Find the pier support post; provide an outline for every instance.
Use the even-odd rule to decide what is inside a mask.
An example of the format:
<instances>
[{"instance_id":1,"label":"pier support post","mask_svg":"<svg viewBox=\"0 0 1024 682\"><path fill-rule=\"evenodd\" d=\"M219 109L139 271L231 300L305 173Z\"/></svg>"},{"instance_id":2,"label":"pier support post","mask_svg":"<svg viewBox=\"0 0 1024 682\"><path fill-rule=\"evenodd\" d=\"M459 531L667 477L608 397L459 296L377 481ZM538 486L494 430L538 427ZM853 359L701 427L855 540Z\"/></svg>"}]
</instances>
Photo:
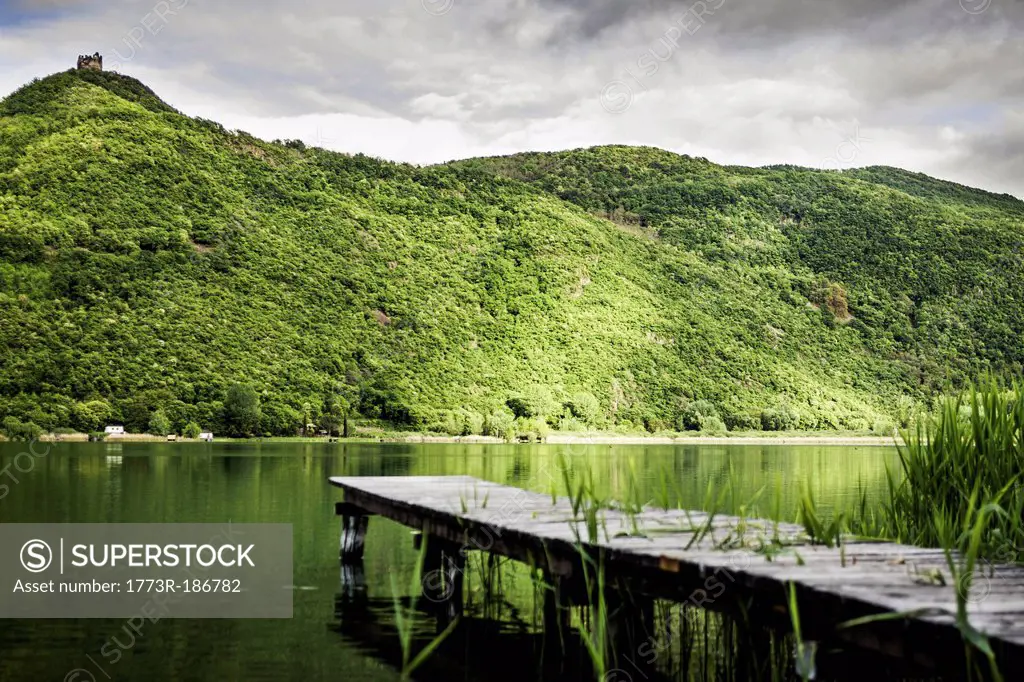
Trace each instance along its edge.
<instances>
[{"instance_id":1,"label":"pier support post","mask_svg":"<svg viewBox=\"0 0 1024 682\"><path fill-rule=\"evenodd\" d=\"M606 587L604 596L607 624L607 635L612 661L617 667L623 667L623 660L644 675L654 671L649 669L651 661L647 660L646 653L649 648L644 646L654 635L654 603L652 599L633 591L625 584Z\"/></svg>"},{"instance_id":2,"label":"pier support post","mask_svg":"<svg viewBox=\"0 0 1024 682\"><path fill-rule=\"evenodd\" d=\"M418 542L427 542L421 576L423 596L431 605L437 617L438 623L438 631L442 631L456 618L463 613L463 594L465 559L458 544L443 540L437 536L420 535Z\"/></svg>"},{"instance_id":3,"label":"pier support post","mask_svg":"<svg viewBox=\"0 0 1024 682\"><path fill-rule=\"evenodd\" d=\"M563 655L567 648L567 642L571 628L571 614L568 597L562 577L545 571L543 577L544 582L542 611L543 631L543 660L545 669L552 669L560 668L565 659Z\"/></svg>"},{"instance_id":4,"label":"pier support post","mask_svg":"<svg viewBox=\"0 0 1024 682\"><path fill-rule=\"evenodd\" d=\"M340 549L339 554L341 563L353 563L361 561L364 553L365 537L368 526L369 516L365 510L350 504L338 501L335 506L335 513L341 517Z\"/></svg>"},{"instance_id":5,"label":"pier support post","mask_svg":"<svg viewBox=\"0 0 1024 682\"><path fill-rule=\"evenodd\" d=\"M729 648L735 648L734 656L736 679L748 679L752 680L771 679L773 660L773 640L775 633L772 629L763 623L751 621L750 615L753 605L751 601L736 599L732 607L724 610L720 614L722 631L733 633L734 642ZM779 634L780 642L783 635Z\"/></svg>"}]
</instances>

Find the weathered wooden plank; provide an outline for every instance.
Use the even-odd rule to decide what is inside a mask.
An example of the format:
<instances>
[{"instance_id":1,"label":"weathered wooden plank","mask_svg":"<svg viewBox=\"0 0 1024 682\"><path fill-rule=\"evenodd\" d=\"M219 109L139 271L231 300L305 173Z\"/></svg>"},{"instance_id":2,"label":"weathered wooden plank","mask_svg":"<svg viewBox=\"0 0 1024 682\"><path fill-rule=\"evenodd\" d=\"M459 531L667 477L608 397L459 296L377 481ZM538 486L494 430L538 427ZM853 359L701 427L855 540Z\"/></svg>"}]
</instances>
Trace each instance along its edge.
<instances>
[{"instance_id":1,"label":"weathered wooden plank","mask_svg":"<svg viewBox=\"0 0 1024 682\"><path fill-rule=\"evenodd\" d=\"M330 482L344 490L345 502L470 549L493 552L538 565L559 581L579 580L582 555L601 556L608 574L628 580L649 596L689 601L704 608L730 608L729 604L742 600L754 615L785 624L790 585L795 589L806 634L851 644L937 667L959 664L964 645L955 624L957 592L943 551L847 537L841 549L812 545L799 525L682 510L644 509L634 514L622 509L602 509L598 514L598 535L592 540L582 518L575 518L569 500L466 477L333 477ZM1024 566L982 566L976 573L966 609L973 626L990 637L1006 670L1024 671ZM905 618L846 628L837 626L854 618L884 614L908 614ZM773 539L781 540L786 547L771 548ZM937 584L938 576L950 584Z\"/></svg>"}]
</instances>

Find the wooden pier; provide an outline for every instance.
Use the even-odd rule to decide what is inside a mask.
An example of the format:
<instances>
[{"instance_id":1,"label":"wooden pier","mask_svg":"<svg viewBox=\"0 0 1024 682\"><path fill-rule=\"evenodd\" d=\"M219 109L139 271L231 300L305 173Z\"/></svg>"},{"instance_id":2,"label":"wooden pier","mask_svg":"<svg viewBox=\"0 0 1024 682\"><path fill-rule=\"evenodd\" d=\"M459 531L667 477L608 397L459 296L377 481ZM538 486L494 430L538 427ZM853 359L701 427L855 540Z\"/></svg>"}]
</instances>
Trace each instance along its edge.
<instances>
[{"instance_id":1,"label":"wooden pier","mask_svg":"<svg viewBox=\"0 0 1024 682\"><path fill-rule=\"evenodd\" d=\"M946 679L958 679L964 670L967 647L957 619L958 601L965 604L968 624L988 638L1005 680L1020 679L1024 671L1024 566L986 566L975 572L969 591L963 578L954 581L943 551L851 538L834 548L812 543L802 526L682 510L645 508L634 513L621 509L602 509L588 522L568 498L545 495L464 476L436 477L334 477L329 482L345 492L335 511L342 516L341 556L343 563L361 558L368 516L379 515L421 532L431 550L424 571L424 597L446 605L438 618L453 618L461 611L461 571L467 551L490 552L524 562L542 571L551 584L560 586L560 596L545 607L546 626L564 627L559 611L563 603L584 603L593 596L594 565L601 564L617 615L611 629L626 632L635 643L652 627L651 600L667 600L721 612L756 627L791 632L790 598L795 596L802 639L813 645L823 660L832 649L891 660ZM974 651L974 660L985 662L981 652Z\"/></svg>"}]
</instances>

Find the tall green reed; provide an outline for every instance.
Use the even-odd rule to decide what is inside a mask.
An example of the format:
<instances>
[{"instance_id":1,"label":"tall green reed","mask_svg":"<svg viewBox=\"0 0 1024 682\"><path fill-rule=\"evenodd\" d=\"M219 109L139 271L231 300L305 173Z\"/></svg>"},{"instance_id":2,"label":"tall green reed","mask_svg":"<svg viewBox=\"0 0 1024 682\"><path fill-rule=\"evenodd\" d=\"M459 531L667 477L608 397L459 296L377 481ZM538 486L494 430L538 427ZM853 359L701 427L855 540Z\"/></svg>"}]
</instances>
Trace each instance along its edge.
<instances>
[{"instance_id":1,"label":"tall green reed","mask_svg":"<svg viewBox=\"0 0 1024 682\"><path fill-rule=\"evenodd\" d=\"M964 553L974 546L980 559L1015 563L1024 560L1024 488L1020 480L1024 465L1024 386L1016 384L1007 390L993 379L945 401L934 419L916 425L902 434L904 443L898 445L902 477L890 471L887 476L889 495L876 518L858 517L855 529L865 534L880 535L913 545L943 547L946 541L952 541L952 548ZM947 532L950 528L958 530L951 537ZM975 542L975 530L981 535Z\"/></svg>"},{"instance_id":2,"label":"tall green reed","mask_svg":"<svg viewBox=\"0 0 1024 682\"><path fill-rule=\"evenodd\" d=\"M1024 558L1024 488L1020 480L1024 465L1024 386L1018 383L1006 388L993 378L971 386L960 396L943 401L935 418L919 423L902 434L903 443L898 445L902 477L891 471L887 472L888 497L877 514L867 512L863 493L859 513L852 519L852 527L861 534L888 538L913 545L943 548L957 599L956 625L965 642L968 679L1002 680L993 651L986 637L969 622L967 608L976 572L986 562L1021 562ZM984 661L974 660L980 653Z\"/></svg>"}]
</instances>

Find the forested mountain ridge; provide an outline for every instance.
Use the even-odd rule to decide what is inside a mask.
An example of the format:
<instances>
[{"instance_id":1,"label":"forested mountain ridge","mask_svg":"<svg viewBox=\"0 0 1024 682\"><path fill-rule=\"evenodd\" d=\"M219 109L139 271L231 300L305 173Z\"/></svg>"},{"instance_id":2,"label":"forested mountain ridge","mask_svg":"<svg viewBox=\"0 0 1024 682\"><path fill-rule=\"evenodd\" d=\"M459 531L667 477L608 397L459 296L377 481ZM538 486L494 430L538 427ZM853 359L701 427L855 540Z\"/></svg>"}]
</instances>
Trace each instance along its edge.
<instances>
[{"instance_id":1,"label":"forested mountain ridge","mask_svg":"<svg viewBox=\"0 0 1024 682\"><path fill-rule=\"evenodd\" d=\"M783 267L798 276L816 278L816 283L804 282L812 300L835 285L844 292L852 324L877 353L896 353L920 370L920 380L936 389L987 368L1019 372L1024 359L1024 346L1021 342L1024 283L1024 202L1008 195L999 195L888 167L863 168L837 173L786 166L763 168L728 167L655 149L606 147L549 154L529 154L455 162L461 165L527 181L620 224L636 227L718 264L741 262L757 270Z\"/></svg>"},{"instance_id":2,"label":"forested mountain ridge","mask_svg":"<svg viewBox=\"0 0 1024 682\"><path fill-rule=\"evenodd\" d=\"M653 149L613 147L466 161L424 168L307 148L299 142L274 144L181 115L134 79L111 73L71 71L33 82L0 104L0 417L50 428L94 429L114 420L141 431L164 419L176 431L191 421L219 431L290 434L309 421L330 426L344 407L411 428L507 434L556 427L628 428L721 427L862 428L906 416L943 387L985 370L1021 370L1022 202L888 169L864 169L840 174L791 168L753 169L726 167ZM232 384L252 386L259 397L259 415L242 418L224 401Z\"/></svg>"}]
</instances>

